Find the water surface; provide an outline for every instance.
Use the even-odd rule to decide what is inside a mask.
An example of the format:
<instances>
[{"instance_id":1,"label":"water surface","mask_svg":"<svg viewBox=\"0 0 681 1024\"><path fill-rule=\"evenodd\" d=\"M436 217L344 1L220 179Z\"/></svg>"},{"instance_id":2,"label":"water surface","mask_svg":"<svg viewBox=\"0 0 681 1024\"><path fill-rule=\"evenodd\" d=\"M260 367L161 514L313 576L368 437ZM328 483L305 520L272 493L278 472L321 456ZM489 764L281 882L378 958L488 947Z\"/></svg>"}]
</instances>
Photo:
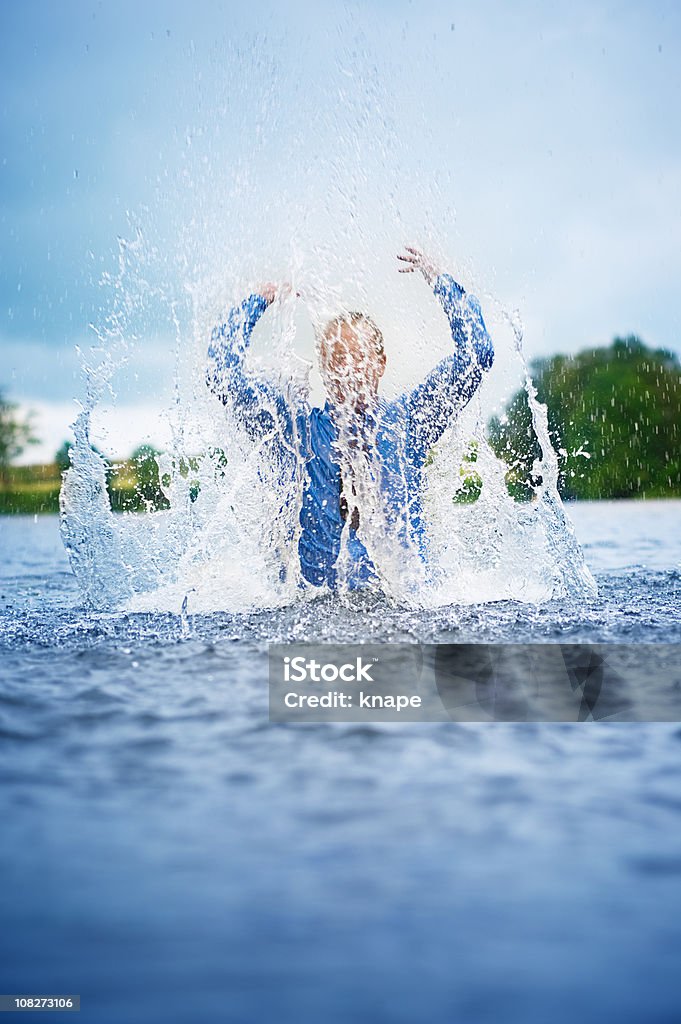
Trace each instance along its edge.
<instances>
[{"instance_id":1,"label":"water surface","mask_svg":"<svg viewBox=\"0 0 681 1024\"><path fill-rule=\"evenodd\" d=\"M423 611L391 607L379 598L325 599L253 614L189 616L84 612L52 517L0 521L0 916L0 991L19 993L80 992L83 1022L223 1020L230 1021L603 1021L670 1022L678 1017L681 934L681 725L517 725L269 725L267 718L266 653L268 640L335 639L678 643L681 550L678 501L571 505L569 511L600 591L593 599L536 606L511 602Z\"/></svg>"}]
</instances>

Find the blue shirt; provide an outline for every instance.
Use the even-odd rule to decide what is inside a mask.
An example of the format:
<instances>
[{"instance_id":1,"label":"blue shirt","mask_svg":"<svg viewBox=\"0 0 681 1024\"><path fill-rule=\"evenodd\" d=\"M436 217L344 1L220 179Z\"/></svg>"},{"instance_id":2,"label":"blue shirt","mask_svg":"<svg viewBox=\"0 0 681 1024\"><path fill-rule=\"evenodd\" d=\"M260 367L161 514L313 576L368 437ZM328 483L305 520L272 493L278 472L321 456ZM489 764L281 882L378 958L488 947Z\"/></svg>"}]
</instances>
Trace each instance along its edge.
<instances>
[{"instance_id":1,"label":"blue shirt","mask_svg":"<svg viewBox=\"0 0 681 1024\"><path fill-rule=\"evenodd\" d=\"M301 575L310 585L336 588L339 578L337 563L341 547L342 530L346 528L347 554L344 580L349 589L357 589L376 578L374 566L361 537L362 522L356 530L349 516L344 520L341 508L341 471L339 459L337 415L328 400L322 410L300 401L293 405L280 389L248 372L243 362L253 329L269 303L261 295L253 294L229 313L226 323L213 329L208 353L209 365L207 383L225 404L233 405L251 439L270 439L284 479L294 480L297 464L303 467L303 488L298 547ZM426 556L421 501L423 467L429 452L447 427L473 396L493 361L493 346L485 326L478 301L445 273L437 278L433 287L449 322L455 350L440 362L414 390L388 402L378 399L376 407L357 419L356 434L381 490L384 526L403 545Z\"/></svg>"}]
</instances>

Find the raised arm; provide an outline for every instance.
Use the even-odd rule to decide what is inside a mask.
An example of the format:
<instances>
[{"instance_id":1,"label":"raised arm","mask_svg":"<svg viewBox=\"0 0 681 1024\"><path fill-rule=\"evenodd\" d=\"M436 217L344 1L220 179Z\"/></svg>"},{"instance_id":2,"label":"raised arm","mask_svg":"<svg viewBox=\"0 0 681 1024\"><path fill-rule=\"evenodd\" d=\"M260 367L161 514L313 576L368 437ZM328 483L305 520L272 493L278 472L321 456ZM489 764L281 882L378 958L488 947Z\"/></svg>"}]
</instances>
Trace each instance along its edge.
<instances>
[{"instance_id":1,"label":"raised arm","mask_svg":"<svg viewBox=\"0 0 681 1024\"><path fill-rule=\"evenodd\" d=\"M443 359L405 399L408 422L408 441L414 461L423 464L430 450L453 420L471 399L482 382L484 371L491 369L494 356L492 341L486 329L479 302L474 296L470 295L448 274L439 274L418 250L407 249L408 256L399 257L406 265L402 272L421 271L441 303L449 322L454 348L453 353Z\"/></svg>"},{"instance_id":2,"label":"raised arm","mask_svg":"<svg viewBox=\"0 0 681 1024\"><path fill-rule=\"evenodd\" d=\"M283 394L274 386L249 373L244 366L245 355L249 345L252 332L257 322L276 296L276 286L269 285L262 288L263 294L254 293L230 311L225 323L213 329L208 351L207 385L224 403L237 409L242 423L251 437L258 438L276 429L282 430L286 436L291 430L291 414Z\"/></svg>"}]
</instances>

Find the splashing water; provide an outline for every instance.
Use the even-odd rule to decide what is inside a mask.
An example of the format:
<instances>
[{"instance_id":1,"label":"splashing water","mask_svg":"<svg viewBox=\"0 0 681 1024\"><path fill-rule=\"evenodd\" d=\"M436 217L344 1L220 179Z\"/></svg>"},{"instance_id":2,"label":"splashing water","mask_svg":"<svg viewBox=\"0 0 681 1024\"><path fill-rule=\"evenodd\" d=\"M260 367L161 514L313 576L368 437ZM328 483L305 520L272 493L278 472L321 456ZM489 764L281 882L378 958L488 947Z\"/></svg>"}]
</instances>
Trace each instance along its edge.
<instances>
[{"instance_id":1,"label":"splashing water","mask_svg":"<svg viewBox=\"0 0 681 1024\"><path fill-rule=\"evenodd\" d=\"M456 218L435 182L410 162L389 103L364 58L343 56L330 79L327 103L315 103L276 78L277 71L259 55L239 53L224 70L212 128L188 132L175 183L159 191L158 211L138 217L130 241L120 240L117 271L104 280L110 299L96 331L98 345L84 361L86 397L74 426L74 444L61 495L61 533L86 602L93 607L175 611L186 624L188 613L275 607L311 598L321 592L303 581L299 563L300 512L309 455L296 433L300 406L325 402L310 360L323 325L342 310L365 310L382 326L388 357L385 391L393 396L416 384L452 347L445 317L424 281L395 274L394 257L407 239L418 237L444 268L468 286L472 273L443 259L441 238ZM339 601L348 592L350 526L354 515L377 577L366 586L383 592L391 603L418 607L512 599L539 603L555 597L593 594L596 589L558 495L558 460L549 437L546 408L539 403L522 354L522 324L489 300L482 307L496 350L510 349L514 370L524 381L541 456L532 473L539 482L532 503L516 503L505 488L506 465L493 453L484 430L490 411L489 389L502 370L495 366L477 394L446 431L429 456L423 488L426 559L386 515L379 469L366 454L372 443L356 444L356 424L338 417L342 493L350 495L337 563ZM119 376L135 365L147 335L173 338L174 384L165 413L172 440L157 462L167 510L114 515L107 494L107 462L92 446L92 416ZM292 442L277 425L254 441L232 402L223 403L206 387L207 349L212 329L274 269L292 284L292 294L280 296L262 318L246 358L251 372L278 384L295 429ZM297 166L296 178L270 180L273 156ZM302 112L294 127L280 104L285 85ZM252 165L226 155L225 141L231 151L254 154ZM478 499L459 501L472 478ZM310 160L310 138L318 141Z\"/></svg>"}]
</instances>

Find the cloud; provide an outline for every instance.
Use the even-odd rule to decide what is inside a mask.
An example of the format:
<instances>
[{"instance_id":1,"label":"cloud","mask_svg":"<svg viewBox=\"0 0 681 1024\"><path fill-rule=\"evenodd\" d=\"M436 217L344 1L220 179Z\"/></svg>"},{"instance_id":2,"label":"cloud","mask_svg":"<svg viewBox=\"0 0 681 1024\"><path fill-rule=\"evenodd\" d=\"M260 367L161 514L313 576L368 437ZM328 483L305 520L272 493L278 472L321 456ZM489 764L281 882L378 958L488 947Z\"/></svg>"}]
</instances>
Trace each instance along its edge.
<instances>
[{"instance_id":1,"label":"cloud","mask_svg":"<svg viewBox=\"0 0 681 1024\"><path fill-rule=\"evenodd\" d=\"M13 401L19 394L28 401L51 402L67 399L81 399L85 393L85 379L83 373L83 360L89 363L101 361L101 353L94 355L92 351L96 338L91 334L79 340L80 356L76 344L69 342L58 346L39 341L0 338L2 357L0 386ZM171 394L173 382L175 340L171 337L146 337L142 342L131 342L124 353L126 357L112 379L117 396L121 401L130 403L152 393L160 400Z\"/></svg>"},{"instance_id":2,"label":"cloud","mask_svg":"<svg viewBox=\"0 0 681 1024\"><path fill-rule=\"evenodd\" d=\"M618 5L581 2L569 7L489 2L452 12L448 4L375 3L348 11L328 3L267 4L233 5L205 2L195 8L169 3L45 6L38 20L28 7L1 6L0 54L5 101L0 169L0 217L5 243L0 249L0 384L36 400L58 402L80 393L72 342L109 311L117 294L97 287L101 270L116 268L117 235L128 235L131 219L144 227L148 246L143 264L117 295L134 308L148 282L166 297L141 312L133 371L121 397L131 403L146 389L166 386L161 319L169 320L169 301L199 277L283 273L293 243L339 251L349 272L360 278L384 255L388 221L431 238L446 252L455 273L471 268L474 288L524 313L527 352L572 351L620 332L639 331L648 341L681 349L676 287L681 261L681 136L674 129L681 74L677 58L681 9L665 3ZM363 235L377 250L355 251L348 225L357 214L367 219ZM275 20L277 30L265 41L261 28Z\"/></svg>"},{"instance_id":3,"label":"cloud","mask_svg":"<svg viewBox=\"0 0 681 1024\"><path fill-rule=\"evenodd\" d=\"M93 415L91 438L93 444L109 458L127 458L140 443L149 443L162 449L169 445L171 437L166 408L145 403L106 405L98 406ZM19 412L30 416L34 434L39 440L38 444L28 446L17 464L38 464L51 462L56 452L64 441L74 439L70 427L80 410L76 402L60 402L28 401L19 399Z\"/></svg>"}]
</instances>

